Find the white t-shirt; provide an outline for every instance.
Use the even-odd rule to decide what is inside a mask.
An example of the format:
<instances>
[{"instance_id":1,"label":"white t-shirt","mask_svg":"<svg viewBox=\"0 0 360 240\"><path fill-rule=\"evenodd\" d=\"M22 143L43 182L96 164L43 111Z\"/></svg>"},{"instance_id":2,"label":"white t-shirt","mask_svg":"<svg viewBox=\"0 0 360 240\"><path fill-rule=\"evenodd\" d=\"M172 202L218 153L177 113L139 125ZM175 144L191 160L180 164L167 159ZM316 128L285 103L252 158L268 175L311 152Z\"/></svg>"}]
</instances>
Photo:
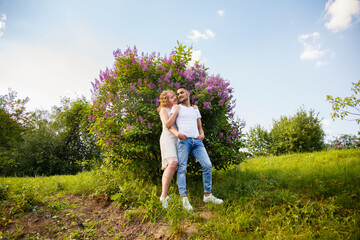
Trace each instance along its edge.
<instances>
[{"instance_id":1,"label":"white t-shirt","mask_svg":"<svg viewBox=\"0 0 360 240\"><path fill-rule=\"evenodd\" d=\"M178 132L185 135L189 137L195 138L199 136L199 132L197 124L197 119L201 117L201 113L200 115L199 109L195 109L192 107L187 107L182 105L178 105L181 106L176 119L176 123L178 130ZM171 114L175 112L174 108L172 108L170 114Z\"/></svg>"}]
</instances>

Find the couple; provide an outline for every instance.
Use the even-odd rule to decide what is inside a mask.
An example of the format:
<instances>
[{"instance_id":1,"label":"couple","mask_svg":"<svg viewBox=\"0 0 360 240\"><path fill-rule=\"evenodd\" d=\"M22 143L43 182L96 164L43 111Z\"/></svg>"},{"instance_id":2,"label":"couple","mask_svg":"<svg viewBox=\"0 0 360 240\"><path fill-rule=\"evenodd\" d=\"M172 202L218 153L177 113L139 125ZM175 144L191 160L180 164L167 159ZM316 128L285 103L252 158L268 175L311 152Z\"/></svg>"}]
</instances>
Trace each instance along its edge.
<instances>
[{"instance_id":1,"label":"couple","mask_svg":"<svg viewBox=\"0 0 360 240\"><path fill-rule=\"evenodd\" d=\"M201 117L198 107L190 105L190 92L185 86L180 86L177 90L177 95L181 104L177 106L177 99L174 92L170 90L163 91L160 96L160 104L158 110L163 126L163 130L160 139L160 147L162 159L162 169L164 171L162 179L162 193L160 199L164 208L168 207L168 191L170 183L177 169L177 183L184 208L188 210L193 209L187 197L186 182L187 163L189 154L192 153L202 167L204 190L204 202L211 203L220 204L224 201L211 195L212 181L212 164L202 141L205 138L201 123ZM177 129L173 126L176 125Z\"/></svg>"}]
</instances>

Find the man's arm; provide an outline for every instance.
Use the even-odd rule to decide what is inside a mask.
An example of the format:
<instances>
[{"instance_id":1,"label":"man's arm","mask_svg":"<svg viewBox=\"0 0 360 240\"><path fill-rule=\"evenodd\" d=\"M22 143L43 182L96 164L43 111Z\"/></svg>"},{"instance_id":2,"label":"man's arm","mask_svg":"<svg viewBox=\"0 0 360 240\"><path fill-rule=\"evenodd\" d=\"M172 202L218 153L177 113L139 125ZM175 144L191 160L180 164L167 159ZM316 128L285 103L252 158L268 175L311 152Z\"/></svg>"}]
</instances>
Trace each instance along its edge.
<instances>
[{"instance_id":1,"label":"man's arm","mask_svg":"<svg viewBox=\"0 0 360 240\"><path fill-rule=\"evenodd\" d=\"M202 141L204 138L205 138L203 129L202 128L201 118L198 118L197 121L197 125L199 133L199 136L196 138Z\"/></svg>"}]
</instances>

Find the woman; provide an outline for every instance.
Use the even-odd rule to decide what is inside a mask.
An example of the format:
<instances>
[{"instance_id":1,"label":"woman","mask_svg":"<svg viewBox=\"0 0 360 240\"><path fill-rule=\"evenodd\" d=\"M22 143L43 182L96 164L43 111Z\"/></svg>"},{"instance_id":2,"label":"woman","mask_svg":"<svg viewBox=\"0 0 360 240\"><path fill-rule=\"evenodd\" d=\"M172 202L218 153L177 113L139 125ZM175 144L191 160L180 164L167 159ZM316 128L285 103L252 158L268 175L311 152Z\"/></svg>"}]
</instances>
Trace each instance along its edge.
<instances>
[{"instance_id":1,"label":"woman","mask_svg":"<svg viewBox=\"0 0 360 240\"><path fill-rule=\"evenodd\" d=\"M177 156L177 152L176 145L178 140L176 136L178 133L174 126L175 121L180 108L177 104L177 99L174 92L170 90L164 90L160 95L160 104L157 109L159 113L162 123L162 133L160 139L160 146L162 161L162 170L164 170L162 178L162 193L160 199L164 208L168 208L168 196L167 196L170 183L177 169L178 163ZM175 112L170 116L170 110L174 105Z\"/></svg>"}]
</instances>

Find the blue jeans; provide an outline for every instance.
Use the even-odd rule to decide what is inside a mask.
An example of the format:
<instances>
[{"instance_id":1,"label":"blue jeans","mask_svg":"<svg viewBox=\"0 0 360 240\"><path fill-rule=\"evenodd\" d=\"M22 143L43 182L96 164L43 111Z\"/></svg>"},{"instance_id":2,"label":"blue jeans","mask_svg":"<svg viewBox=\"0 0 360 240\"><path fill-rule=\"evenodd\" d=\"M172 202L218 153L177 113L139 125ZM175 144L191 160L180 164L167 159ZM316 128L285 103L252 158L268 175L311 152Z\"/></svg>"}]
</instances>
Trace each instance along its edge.
<instances>
[{"instance_id":1,"label":"blue jeans","mask_svg":"<svg viewBox=\"0 0 360 240\"><path fill-rule=\"evenodd\" d=\"M186 181L187 164L189 155L191 152L200 164L202 168L202 172L204 188L204 193L211 193L212 183L212 164L202 141L194 138L187 138L181 141L178 141L177 145L178 163L177 179L177 183L179 190L180 196L187 196Z\"/></svg>"}]
</instances>

